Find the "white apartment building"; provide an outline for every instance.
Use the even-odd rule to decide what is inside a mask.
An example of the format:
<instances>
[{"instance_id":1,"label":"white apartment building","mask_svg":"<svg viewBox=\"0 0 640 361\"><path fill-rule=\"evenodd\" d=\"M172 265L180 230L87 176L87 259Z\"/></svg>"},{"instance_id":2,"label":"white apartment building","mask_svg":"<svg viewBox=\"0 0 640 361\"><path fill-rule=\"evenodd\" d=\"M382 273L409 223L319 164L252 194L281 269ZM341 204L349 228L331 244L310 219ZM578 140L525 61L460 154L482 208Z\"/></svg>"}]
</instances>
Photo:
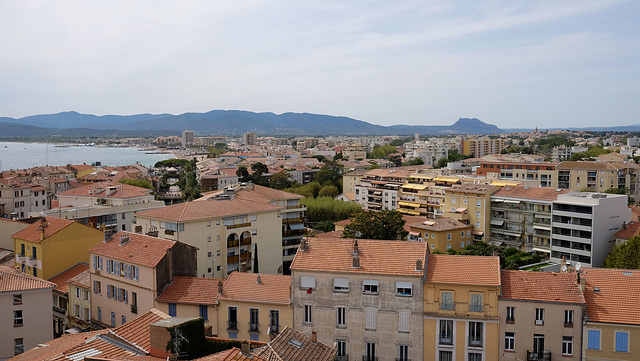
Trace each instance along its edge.
<instances>
[{"instance_id":1,"label":"white apartment building","mask_svg":"<svg viewBox=\"0 0 640 361\"><path fill-rule=\"evenodd\" d=\"M559 264L564 256L566 260L573 262L580 262L583 266L594 267L601 267L615 242L615 233L621 229L624 223L628 223L631 219L631 212L627 206L628 196L602 193L581 192L577 193L560 194L553 203L551 230L551 261Z\"/></svg>"}]
</instances>

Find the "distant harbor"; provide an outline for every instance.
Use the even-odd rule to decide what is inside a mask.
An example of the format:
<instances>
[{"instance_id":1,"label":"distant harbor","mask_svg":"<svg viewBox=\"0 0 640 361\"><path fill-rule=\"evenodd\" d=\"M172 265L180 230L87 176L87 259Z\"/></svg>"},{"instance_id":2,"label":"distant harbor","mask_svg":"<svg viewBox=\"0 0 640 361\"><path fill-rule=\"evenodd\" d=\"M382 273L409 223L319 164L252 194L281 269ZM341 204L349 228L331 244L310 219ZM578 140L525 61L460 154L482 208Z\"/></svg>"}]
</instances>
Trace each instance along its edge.
<instances>
[{"instance_id":1,"label":"distant harbor","mask_svg":"<svg viewBox=\"0 0 640 361\"><path fill-rule=\"evenodd\" d=\"M69 164L91 164L99 162L104 166L119 166L139 163L145 166L152 166L159 161L174 158L172 153L164 153L156 149L151 148L111 147L96 146L92 144L77 145L73 144L18 143L10 142L0 142L0 171L15 169L22 169L48 165L55 166L63 166Z\"/></svg>"}]
</instances>

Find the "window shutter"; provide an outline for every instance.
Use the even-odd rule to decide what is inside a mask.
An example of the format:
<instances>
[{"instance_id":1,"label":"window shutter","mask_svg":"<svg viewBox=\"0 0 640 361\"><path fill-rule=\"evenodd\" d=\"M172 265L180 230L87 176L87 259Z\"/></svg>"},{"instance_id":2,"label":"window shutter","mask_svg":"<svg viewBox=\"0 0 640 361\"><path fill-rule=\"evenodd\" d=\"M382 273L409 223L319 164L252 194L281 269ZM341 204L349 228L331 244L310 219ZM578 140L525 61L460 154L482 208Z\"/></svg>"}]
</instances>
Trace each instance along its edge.
<instances>
[{"instance_id":1,"label":"window shutter","mask_svg":"<svg viewBox=\"0 0 640 361\"><path fill-rule=\"evenodd\" d=\"M408 311L400 311L399 314L399 331L405 332L409 332L409 320L410 312Z\"/></svg>"},{"instance_id":2,"label":"window shutter","mask_svg":"<svg viewBox=\"0 0 640 361\"><path fill-rule=\"evenodd\" d=\"M592 349L597 350L600 348L600 331L594 330L589 330L588 333L588 349Z\"/></svg>"},{"instance_id":3,"label":"window shutter","mask_svg":"<svg viewBox=\"0 0 640 361\"><path fill-rule=\"evenodd\" d=\"M376 329L376 310L371 308L367 309L366 310L366 329L368 329L372 330Z\"/></svg>"}]
</instances>

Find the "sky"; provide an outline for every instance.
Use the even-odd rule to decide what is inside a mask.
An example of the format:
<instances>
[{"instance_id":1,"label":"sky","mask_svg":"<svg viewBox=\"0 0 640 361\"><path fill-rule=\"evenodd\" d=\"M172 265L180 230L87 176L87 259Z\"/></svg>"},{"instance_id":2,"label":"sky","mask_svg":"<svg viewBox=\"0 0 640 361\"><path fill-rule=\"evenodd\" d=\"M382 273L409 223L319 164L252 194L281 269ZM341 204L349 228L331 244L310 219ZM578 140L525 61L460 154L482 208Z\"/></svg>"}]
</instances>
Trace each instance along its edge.
<instances>
[{"instance_id":1,"label":"sky","mask_svg":"<svg viewBox=\"0 0 640 361\"><path fill-rule=\"evenodd\" d=\"M448 125L463 117L476 118L503 128L557 128L640 124L640 0L595 0L377 1L197 0L75 1L0 0L0 107L0 117L16 117L70 111L100 115L113 114L167 113L204 112L216 109L229 109L276 113L301 112L345 116L381 125Z\"/></svg>"}]
</instances>

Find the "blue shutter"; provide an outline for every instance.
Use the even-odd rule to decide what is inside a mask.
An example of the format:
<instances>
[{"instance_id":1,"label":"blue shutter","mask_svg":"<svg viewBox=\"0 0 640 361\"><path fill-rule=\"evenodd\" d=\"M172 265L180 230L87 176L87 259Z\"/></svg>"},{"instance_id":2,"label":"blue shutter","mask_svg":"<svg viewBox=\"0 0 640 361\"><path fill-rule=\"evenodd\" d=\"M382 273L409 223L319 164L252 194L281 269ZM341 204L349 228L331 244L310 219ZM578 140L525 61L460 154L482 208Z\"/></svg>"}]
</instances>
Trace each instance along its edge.
<instances>
[{"instance_id":1,"label":"blue shutter","mask_svg":"<svg viewBox=\"0 0 640 361\"><path fill-rule=\"evenodd\" d=\"M628 352L628 334L624 332L616 332L616 351L619 352Z\"/></svg>"},{"instance_id":2,"label":"blue shutter","mask_svg":"<svg viewBox=\"0 0 640 361\"><path fill-rule=\"evenodd\" d=\"M201 305L199 306L200 310L200 317L202 317L205 321L208 320L208 306L206 305Z\"/></svg>"},{"instance_id":3,"label":"blue shutter","mask_svg":"<svg viewBox=\"0 0 640 361\"><path fill-rule=\"evenodd\" d=\"M600 331L596 330L588 330L588 349L597 350L601 349L600 348Z\"/></svg>"},{"instance_id":4,"label":"blue shutter","mask_svg":"<svg viewBox=\"0 0 640 361\"><path fill-rule=\"evenodd\" d=\"M174 303L169 303L168 306L168 312L170 316L175 317L176 317L177 313L177 309L176 311L177 305Z\"/></svg>"}]
</instances>

